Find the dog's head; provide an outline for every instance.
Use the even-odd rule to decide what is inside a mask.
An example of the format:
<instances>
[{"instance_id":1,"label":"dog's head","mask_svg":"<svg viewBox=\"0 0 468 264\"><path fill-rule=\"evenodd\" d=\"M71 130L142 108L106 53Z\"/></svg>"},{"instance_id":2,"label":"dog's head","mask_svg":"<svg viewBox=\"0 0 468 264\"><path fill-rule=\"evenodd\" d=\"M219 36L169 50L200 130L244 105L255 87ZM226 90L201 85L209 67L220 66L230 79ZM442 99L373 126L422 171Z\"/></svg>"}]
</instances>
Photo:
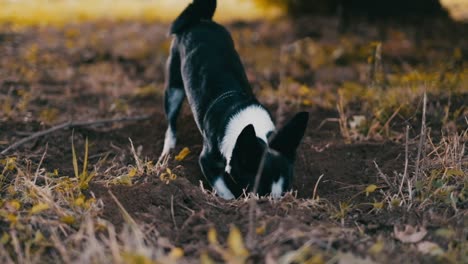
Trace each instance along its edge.
<instances>
[{"instance_id":1,"label":"dog's head","mask_svg":"<svg viewBox=\"0 0 468 264\"><path fill-rule=\"evenodd\" d=\"M262 140L258 138L253 125L249 125L243 129L236 142L230 163L232 177L243 186L247 186L247 191L252 191L254 187L257 173L261 168L261 174L257 191L260 196L270 194L274 197L277 198L290 189L293 178L293 170L296 151L306 130L309 114L306 112L300 112L293 117L284 127L269 137L269 141L268 145ZM263 163L262 158L265 153Z\"/></svg>"}]
</instances>

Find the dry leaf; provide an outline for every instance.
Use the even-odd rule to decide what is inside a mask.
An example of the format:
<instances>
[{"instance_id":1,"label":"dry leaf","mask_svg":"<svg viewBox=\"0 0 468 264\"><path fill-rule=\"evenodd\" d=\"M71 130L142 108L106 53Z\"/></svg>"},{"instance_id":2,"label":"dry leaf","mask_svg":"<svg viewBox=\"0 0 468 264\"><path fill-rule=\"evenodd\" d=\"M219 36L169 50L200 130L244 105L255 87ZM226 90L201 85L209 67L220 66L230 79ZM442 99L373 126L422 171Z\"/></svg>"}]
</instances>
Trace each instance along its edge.
<instances>
[{"instance_id":1,"label":"dry leaf","mask_svg":"<svg viewBox=\"0 0 468 264\"><path fill-rule=\"evenodd\" d=\"M427 233L427 230L423 227L418 228L408 225L406 225L404 230L403 231L399 230L395 225L394 228L394 234L397 239L404 243L416 243L420 241L424 238Z\"/></svg>"},{"instance_id":2,"label":"dry leaf","mask_svg":"<svg viewBox=\"0 0 468 264\"><path fill-rule=\"evenodd\" d=\"M376 185L372 184L368 186L367 186L365 190L366 196L367 196L371 193L375 192L375 191L378 187Z\"/></svg>"},{"instance_id":3,"label":"dry leaf","mask_svg":"<svg viewBox=\"0 0 468 264\"><path fill-rule=\"evenodd\" d=\"M211 245L218 245L219 243L217 239L217 232L215 228L211 227L208 232L208 240Z\"/></svg>"},{"instance_id":4,"label":"dry leaf","mask_svg":"<svg viewBox=\"0 0 468 264\"><path fill-rule=\"evenodd\" d=\"M174 247L174 249L173 247L169 254L169 258L174 259L172 260L177 260L183 257L184 256L184 252L183 249L182 249L178 247Z\"/></svg>"},{"instance_id":5,"label":"dry leaf","mask_svg":"<svg viewBox=\"0 0 468 264\"><path fill-rule=\"evenodd\" d=\"M215 263L209 256L207 252L203 252L200 256L200 263L203 264L213 264Z\"/></svg>"},{"instance_id":6,"label":"dry leaf","mask_svg":"<svg viewBox=\"0 0 468 264\"><path fill-rule=\"evenodd\" d=\"M383 240L379 239L376 243L369 248L368 252L371 254L376 255L380 253L383 250L385 246L385 244Z\"/></svg>"},{"instance_id":7,"label":"dry leaf","mask_svg":"<svg viewBox=\"0 0 468 264\"><path fill-rule=\"evenodd\" d=\"M186 148L183 148L180 152L175 158L176 161L181 161L185 159L188 154L189 156L190 152L189 148L185 147Z\"/></svg>"},{"instance_id":8,"label":"dry leaf","mask_svg":"<svg viewBox=\"0 0 468 264\"><path fill-rule=\"evenodd\" d=\"M231 226L230 232L227 241L228 246L234 255L241 256L248 256L248 252L244 245L242 235L240 231L237 227L233 226Z\"/></svg>"},{"instance_id":9,"label":"dry leaf","mask_svg":"<svg viewBox=\"0 0 468 264\"><path fill-rule=\"evenodd\" d=\"M434 256L438 256L444 254L444 251L435 243L427 241L424 241L417 244L417 248L421 253Z\"/></svg>"},{"instance_id":10,"label":"dry leaf","mask_svg":"<svg viewBox=\"0 0 468 264\"><path fill-rule=\"evenodd\" d=\"M30 213L33 214L37 214L48 209L49 209L49 205L44 203L40 203L35 205L31 208Z\"/></svg>"},{"instance_id":11,"label":"dry leaf","mask_svg":"<svg viewBox=\"0 0 468 264\"><path fill-rule=\"evenodd\" d=\"M383 208L384 207L384 203L382 202L374 202L373 204L373 208L379 210Z\"/></svg>"},{"instance_id":12,"label":"dry leaf","mask_svg":"<svg viewBox=\"0 0 468 264\"><path fill-rule=\"evenodd\" d=\"M128 173L128 177L132 177L136 176L137 172L138 172L137 168L131 168Z\"/></svg>"}]
</instances>

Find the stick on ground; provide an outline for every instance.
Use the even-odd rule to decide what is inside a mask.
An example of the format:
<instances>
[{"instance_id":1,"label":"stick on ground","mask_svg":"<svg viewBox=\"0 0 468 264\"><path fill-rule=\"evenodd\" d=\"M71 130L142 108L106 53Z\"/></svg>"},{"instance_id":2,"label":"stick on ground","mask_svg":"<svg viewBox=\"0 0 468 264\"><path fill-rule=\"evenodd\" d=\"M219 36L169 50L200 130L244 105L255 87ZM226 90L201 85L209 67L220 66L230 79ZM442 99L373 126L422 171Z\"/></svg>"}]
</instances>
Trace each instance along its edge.
<instances>
[{"instance_id":1,"label":"stick on ground","mask_svg":"<svg viewBox=\"0 0 468 264\"><path fill-rule=\"evenodd\" d=\"M148 120L151 117L148 115L143 115L145 116L129 117L118 118L110 119L106 119L90 121L81 121L76 122L70 121L57 125L46 130L40 131L33 134L16 142L0 152L0 154L4 155L10 151L15 149L24 144L32 140L52 133L59 130L64 129L89 126L102 125L106 124L123 122Z\"/></svg>"}]
</instances>

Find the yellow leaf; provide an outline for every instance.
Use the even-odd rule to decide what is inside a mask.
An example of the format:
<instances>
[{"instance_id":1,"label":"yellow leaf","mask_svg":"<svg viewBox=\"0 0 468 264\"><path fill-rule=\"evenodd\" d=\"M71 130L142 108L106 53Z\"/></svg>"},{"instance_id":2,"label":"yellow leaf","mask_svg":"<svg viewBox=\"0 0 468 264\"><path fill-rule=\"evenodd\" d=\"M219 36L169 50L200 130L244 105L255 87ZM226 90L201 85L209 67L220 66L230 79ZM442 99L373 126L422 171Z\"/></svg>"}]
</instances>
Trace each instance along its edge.
<instances>
[{"instance_id":1,"label":"yellow leaf","mask_svg":"<svg viewBox=\"0 0 468 264\"><path fill-rule=\"evenodd\" d=\"M456 234L455 230L448 228L441 228L437 230L436 229L435 233L437 236L442 237L447 239L451 239L456 236Z\"/></svg>"},{"instance_id":2,"label":"yellow leaf","mask_svg":"<svg viewBox=\"0 0 468 264\"><path fill-rule=\"evenodd\" d=\"M233 226L231 226L230 232L228 236L227 242L229 249L235 254L233 255L242 256L248 256L249 252L248 251L245 247L243 241L242 235L240 231L237 227Z\"/></svg>"},{"instance_id":3,"label":"yellow leaf","mask_svg":"<svg viewBox=\"0 0 468 264\"><path fill-rule=\"evenodd\" d=\"M16 200L13 200L8 202L9 206L10 206L15 210L19 210L21 208L21 204L20 202Z\"/></svg>"},{"instance_id":4,"label":"yellow leaf","mask_svg":"<svg viewBox=\"0 0 468 264\"><path fill-rule=\"evenodd\" d=\"M175 260L179 259L184 256L184 252L183 249L182 249L178 247L174 247L169 254L169 256L170 258Z\"/></svg>"},{"instance_id":5,"label":"yellow leaf","mask_svg":"<svg viewBox=\"0 0 468 264\"><path fill-rule=\"evenodd\" d=\"M46 124L50 124L56 121L59 115L59 113L58 109L52 108L46 108L48 109L44 109L40 112L39 119L39 120Z\"/></svg>"},{"instance_id":6,"label":"yellow leaf","mask_svg":"<svg viewBox=\"0 0 468 264\"><path fill-rule=\"evenodd\" d=\"M49 205L44 203L39 203L35 205L31 208L30 213L31 214L37 214L48 209L49 209Z\"/></svg>"},{"instance_id":7,"label":"yellow leaf","mask_svg":"<svg viewBox=\"0 0 468 264\"><path fill-rule=\"evenodd\" d=\"M374 209L379 209L379 210L383 208L384 207L384 203L382 202L374 202L373 205Z\"/></svg>"},{"instance_id":8,"label":"yellow leaf","mask_svg":"<svg viewBox=\"0 0 468 264\"><path fill-rule=\"evenodd\" d=\"M38 230L38 232L37 230L35 234L34 241L36 243L38 243L44 240L45 238L43 234Z\"/></svg>"},{"instance_id":9,"label":"yellow leaf","mask_svg":"<svg viewBox=\"0 0 468 264\"><path fill-rule=\"evenodd\" d=\"M303 263L306 264L324 264L325 262L322 255L321 254L317 254L319 255L316 255L312 257Z\"/></svg>"},{"instance_id":10,"label":"yellow leaf","mask_svg":"<svg viewBox=\"0 0 468 264\"><path fill-rule=\"evenodd\" d=\"M298 93L299 93L300 96L304 96L310 93L310 91L309 87L308 87L304 85L302 85L299 89Z\"/></svg>"},{"instance_id":11,"label":"yellow leaf","mask_svg":"<svg viewBox=\"0 0 468 264\"><path fill-rule=\"evenodd\" d=\"M78 197L76 200L75 198L74 204L77 206L82 206L85 202L85 200L83 196Z\"/></svg>"},{"instance_id":12,"label":"yellow leaf","mask_svg":"<svg viewBox=\"0 0 468 264\"><path fill-rule=\"evenodd\" d=\"M266 229L266 225L264 224L261 226L256 228L256 234L261 235L263 235L265 233Z\"/></svg>"},{"instance_id":13,"label":"yellow leaf","mask_svg":"<svg viewBox=\"0 0 468 264\"><path fill-rule=\"evenodd\" d=\"M312 101L311 101L308 99L304 99L302 102L303 105L306 106L311 106L312 105Z\"/></svg>"},{"instance_id":14,"label":"yellow leaf","mask_svg":"<svg viewBox=\"0 0 468 264\"><path fill-rule=\"evenodd\" d=\"M185 147L186 148L183 148L180 152L175 158L176 161L181 161L185 159L188 154L189 156L190 152L189 148Z\"/></svg>"},{"instance_id":15,"label":"yellow leaf","mask_svg":"<svg viewBox=\"0 0 468 264\"><path fill-rule=\"evenodd\" d=\"M66 224L67 224L71 225L75 223L75 221L76 221L74 217L70 215L67 215L60 218L61 223L62 222Z\"/></svg>"},{"instance_id":16,"label":"yellow leaf","mask_svg":"<svg viewBox=\"0 0 468 264\"><path fill-rule=\"evenodd\" d=\"M9 158L2 160L1 163L3 165L5 165L5 169L8 171L13 171L16 167L16 158L14 157L9 157Z\"/></svg>"},{"instance_id":17,"label":"yellow leaf","mask_svg":"<svg viewBox=\"0 0 468 264\"><path fill-rule=\"evenodd\" d=\"M372 184L368 186L367 186L365 190L366 196L367 196L371 193L375 192L375 191L378 187L376 185Z\"/></svg>"},{"instance_id":18,"label":"yellow leaf","mask_svg":"<svg viewBox=\"0 0 468 264\"><path fill-rule=\"evenodd\" d=\"M379 239L376 243L371 246L368 251L369 251L370 255L371 254L377 255L378 254L383 250L385 245L384 241Z\"/></svg>"},{"instance_id":19,"label":"yellow leaf","mask_svg":"<svg viewBox=\"0 0 468 264\"><path fill-rule=\"evenodd\" d=\"M17 223L18 219L18 217L16 215L12 214L8 214L6 218L7 220L8 221L13 224Z\"/></svg>"},{"instance_id":20,"label":"yellow leaf","mask_svg":"<svg viewBox=\"0 0 468 264\"><path fill-rule=\"evenodd\" d=\"M218 245L219 243L217 239L217 232L215 228L214 227L210 227L210 228L208 232L208 240L211 245Z\"/></svg>"},{"instance_id":21,"label":"yellow leaf","mask_svg":"<svg viewBox=\"0 0 468 264\"><path fill-rule=\"evenodd\" d=\"M145 264L154 264L154 263L151 259L146 256L134 253L128 252L125 252L121 254L125 264L126 263Z\"/></svg>"},{"instance_id":22,"label":"yellow leaf","mask_svg":"<svg viewBox=\"0 0 468 264\"><path fill-rule=\"evenodd\" d=\"M203 264L213 264L215 263L209 256L207 252L203 252L200 256L200 263Z\"/></svg>"},{"instance_id":23,"label":"yellow leaf","mask_svg":"<svg viewBox=\"0 0 468 264\"><path fill-rule=\"evenodd\" d=\"M124 175L117 177L114 181L116 184L127 185L129 186L132 185L132 181L130 176L128 175Z\"/></svg>"},{"instance_id":24,"label":"yellow leaf","mask_svg":"<svg viewBox=\"0 0 468 264\"><path fill-rule=\"evenodd\" d=\"M134 177L137 173L138 169L137 171L137 168L131 168L129 172L128 173L129 178L130 177Z\"/></svg>"},{"instance_id":25,"label":"yellow leaf","mask_svg":"<svg viewBox=\"0 0 468 264\"><path fill-rule=\"evenodd\" d=\"M395 198L391 200L391 205L394 207L399 207L401 202L401 200L397 198Z\"/></svg>"},{"instance_id":26,"label":"yellow leaf","mask_svg":"<svg viewBox=\"0 0 468 264\"><path fill-rule=\"evenodd\" d=\"M5 234L4 232L0 239L0 243L4 245L8 243L9 242L11 237L10 236L9 234L5 232Z\"/></svg>"},{"instance_id":27,"label":"yellow leaf","mask_svg":"<svg viewBox=\"0 0 468 264\"><path fill-rule=\"evenodd\" d=\"M461 177L464 176L464 172L462 170L450 169L448 170L447 170L446 174L449 176L457 176Z\"/></svg>"},{"instance_id":28,"label":"yellow leaf","mask_svg":"<svg viewBox=\"0 0 468 264\"><path fill-rule=\"evenodd\" d=\"M167 179L169 176L170 175L166 173L162 173L160 176L160 180L163 181L167 181Z\"/></svg>"},{"instance_id":29,"label":"yellow leaf","mask_svg":"<svg viewBox=\"0 0 468 264\"><path fill-rule=\"evenodd\" d=\"M14 195L18 192L17 191L14 186L15 185L12 185L8 186L7 190L8 194L13 196ZM1 180L1 176L0 178Z\"/></svg>"},{"instance_id":30,"label":"yellow leaf","mask_svg":"<svg viewBox=\"0 0 468 264\"><path fill-rule=\"evenodd\" d=\"M422 253L427 255L438 256L443 255L444 253L443 249L437 244L432 242L426 241L424 241L417 244L417 247L418 251Z\"/></svg>"}]
</instances>

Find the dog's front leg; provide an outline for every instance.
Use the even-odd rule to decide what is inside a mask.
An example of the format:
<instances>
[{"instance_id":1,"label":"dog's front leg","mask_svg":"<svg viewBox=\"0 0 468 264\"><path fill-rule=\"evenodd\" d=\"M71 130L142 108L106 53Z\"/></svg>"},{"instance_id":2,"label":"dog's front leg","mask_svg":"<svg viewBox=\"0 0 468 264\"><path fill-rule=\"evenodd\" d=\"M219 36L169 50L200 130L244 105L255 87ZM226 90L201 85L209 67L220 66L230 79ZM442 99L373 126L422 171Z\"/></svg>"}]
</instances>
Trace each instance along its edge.
<instances>
[{"instance_id":1,"label":"dog's front leg","mask_svg":"<svg viewBox=\"0 0 468 264\"><path fill-rule=\"evenodd\" d=\"M162 153L159 159L160 161L169 154L171 150L175 147L176 141L176 125L178 116L183 102L185 98L185 91L180 68L181 66L180 56L177 48L176 41L174 40L171 47L171 52L166 65L166 87L164 101L164 108L168 124L168 127L166 131L164 145Z\"/></svg>"},{"instance_id":2,"label":"dog's front leg","mask_svg":"<svg viewBox=\"0 0 468 264\"><path fill-rule=\"evenodd\" d=\"M226 184L223 177L225 168L225 165L220 155L215 155L209 152L205 146L200 156L199 163L203 173L206 178L210 183L218 195L224 199L228 200L236 198L229 189Z\"/></svg>"},{"instance_id":3,"label":"dog's front leg","mask_svg":"<svg viewBox=\"0 0 468 264\"><path fill-rule=\"evenodd\" d=\"M180 111L181 106L185 97L185 92L183 89L170 87L166 89L165 96L165 109L168 125L165 135L164 145L161 157L168 155L171 150L175 147L176 141L176 128L177 118Z\"/></svg>"}]
</instances>

